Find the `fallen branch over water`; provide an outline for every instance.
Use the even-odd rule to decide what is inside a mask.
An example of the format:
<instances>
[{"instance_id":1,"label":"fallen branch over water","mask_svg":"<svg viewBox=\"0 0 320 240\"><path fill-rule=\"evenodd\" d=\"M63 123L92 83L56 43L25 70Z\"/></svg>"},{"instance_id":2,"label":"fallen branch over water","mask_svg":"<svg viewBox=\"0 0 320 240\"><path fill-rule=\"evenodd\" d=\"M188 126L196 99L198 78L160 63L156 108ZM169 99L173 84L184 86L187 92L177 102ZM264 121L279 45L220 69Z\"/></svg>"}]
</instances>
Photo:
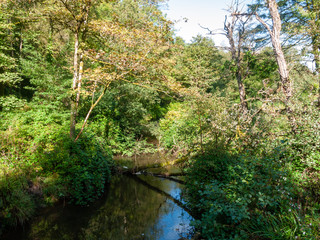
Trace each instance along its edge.
<instances>
[{"instance_id":1,"label":"fallen branch over water","mask_svg":"<svg viewBox=\"0 0 320 240\"><path fill-rule=\"evenodd\" d=\"M135 175L143 174L145 175L149 175L160 178L164 178L178 183L186 185L185 184L187 183L183 180L172 177L175 176L184 176L184 174L180 173L182 174L176 174L172 175L168 174L156 174L148 172L138 172L136 173L132 173Z\"/></svg>"},{"instance_id":2,"label":"fallen branch over water","mask_svg":"<svg viewBox=\"0 0 320 240\"><path fill-rule=\"evenodd\" d=\"M175 198L169 194L162 190L158 188L153 186L147 182L138 177L139 176L133 175L133 179L151 189L165 196L169 199L171 200L180 207L184 210L191 216L194 218L194 217L190 209L189 209L179 200Z\"/></svg>"}]
</instances>

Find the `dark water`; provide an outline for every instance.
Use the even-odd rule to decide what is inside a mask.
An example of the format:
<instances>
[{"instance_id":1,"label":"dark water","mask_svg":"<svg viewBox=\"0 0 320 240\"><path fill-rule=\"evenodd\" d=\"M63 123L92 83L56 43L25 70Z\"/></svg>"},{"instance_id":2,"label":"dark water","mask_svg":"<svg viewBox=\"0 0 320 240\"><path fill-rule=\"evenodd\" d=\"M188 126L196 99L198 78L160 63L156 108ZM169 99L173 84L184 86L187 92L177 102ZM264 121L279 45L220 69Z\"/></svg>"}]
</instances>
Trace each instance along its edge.
<instances>
[{"instance_id":1,"label":"dark water","mask_svg":"<svg viewBox=\"0 0 320 240\"><path fill-rule=\"evenodd\" d=\"M183 237L188 238L192 229L189 225L191 218L189 214L181 207L181 186L177 183L169 180L157 178L152 176L114 176L110 185L104 197L88 207L62 206L53 207L46 210L26 227L24 231L20 230L9 235L4 239L20 240L18 239L31 240L101 240L105 239L116 240L133 240L138 239L145 240L177 240Z\"/></svg>"}]
</instances>

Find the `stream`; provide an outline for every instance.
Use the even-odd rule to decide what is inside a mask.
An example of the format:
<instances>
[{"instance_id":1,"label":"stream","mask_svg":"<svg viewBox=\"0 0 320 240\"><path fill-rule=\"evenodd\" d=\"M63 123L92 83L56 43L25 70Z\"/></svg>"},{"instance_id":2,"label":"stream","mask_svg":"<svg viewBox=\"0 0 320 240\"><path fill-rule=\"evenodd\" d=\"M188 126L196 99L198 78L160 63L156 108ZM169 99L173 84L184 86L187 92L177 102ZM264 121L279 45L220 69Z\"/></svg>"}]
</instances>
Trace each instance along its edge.
<instances>
[{"instance_id":1,"label":"stream","mask_svg":"<svg viewBox=\"0 0 320 240\"><path fill-rule=\"evenodd\" d=\"M148 175L117 175L112 177L111 182L107 188L103 197L87 207L82 207L69 205L65 206L62 204L42 210L40 214L23 229L19 229L7 235L3 240L110 240L133 240L138 239L145 240L168 240L189 239L192 233L192 227L189 225L192 218L183 207L183 201L181 195L181 185L177 182Z\"/></svg>"}]
</instances>

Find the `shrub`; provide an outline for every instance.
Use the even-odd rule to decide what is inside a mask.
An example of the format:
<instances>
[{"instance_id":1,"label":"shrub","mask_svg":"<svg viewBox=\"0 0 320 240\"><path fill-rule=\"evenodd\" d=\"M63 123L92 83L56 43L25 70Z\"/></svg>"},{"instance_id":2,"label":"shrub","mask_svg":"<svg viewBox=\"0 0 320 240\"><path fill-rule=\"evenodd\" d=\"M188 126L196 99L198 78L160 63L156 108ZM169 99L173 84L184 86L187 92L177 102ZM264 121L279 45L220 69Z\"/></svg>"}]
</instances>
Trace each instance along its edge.
<instances>
[{"instance_id":1,"label":"shrub","mask_svg":"<svg viewBox=\"0 0 320 240\"><path fill-rule=\"evenodd\" d=\"M159 123L160 128L159 141L165 148L170 149L170 148L181 152L196 152L208 146L214 146L217 148L228 148L230 144L230 139L234 139L234 135L236 134L237 117L238 109L229 106L231 105L227 98L209 95L205 95L199 98L183 102L184 103L171 103L165 116Z\"/></svg>"},{"instance_id":2,"label":"shrub","mask_svg":"<svg viewBox=\"0 0 320 240\"><path fill-rule=\"evenodd\" d=\"M22 224L33 216L35 209L36 205L34 200L28 191L28 187L27 178L21 174L21 172L16 171L14 172L8 172L4 174L0 174L0 222L2 222L2 226L0 225L0 231L3 226L8 225L13 225Z\"/></svg>"},{"instance_id":3,"label":"shrub","mask_svg":"<svg viewBox=\"0 0 320 240\"><path fill-rule=\"evenodd\" d=\"M42 196L46 203L52 203L62 198L66 198L71 199L74 203L84 205L94 200L103 192L105 183L109 179L110 173L109 167L110 159L110 155L106 149L107 144L100 138L95 138L93 133L84 133L80 139L75 143L71 141L68 135L68 126L60 122L62 117L66 117L65 113L60 115L53 111L51 113L45 109L28 109L28 111L17 114L7 114L5 119L0 124L0 216L0 220L2 227L10 225L22 224L33 216L36 208L42 201Z\"/></svg>"},{"instance_id":4,"label":"shrub","mask_svg":"<svg viewBox=\"0 0 320 240\"><path fill-rule=\"evenodd\" d=\"M286 147L285 155L292 163L292 167L295 174L296 180L302 188L303 193L308 200L320 202L320 144L319 146L320 138L320 116L318 108L312 105L303 105L305 106L296 105L295 114L295 131L289 134L285 141Z\"/></svg>"},{"instance_id":5,"label":"shrub","mask_svg":"<svg viewBox=\"0 0 320 240\"><path fill-rule=\"evenodd\" d=\"M210 152L205 155L198 156L194 159L188 172L188 179L186 187L188 204L198 218L195 222L196 227L200 228L204 237L208 239L245 239L248 233L246 227L248 223L263 213L271 215L277 214L282 211L286 212L297 207L291 200L294 190L294 186L290 181L290 177L288 173L282 170L284 165L276 151L272 156L261 158L257 158L248 154L241 156L234 156L224 152Z\"/></svg>"},{"instance_id":6,"label":"shrub","mask_svg":"<svg viewBox=\"0 0 320 240\"><path fill-rule=\"evenodd\" d=\"M313 240L317 239L318 229L314 227L309 218L301 218L301 213L296 209L290 209L290 211L282 212L275 214L267 213L269 212L257 214L252 218L248 220L244 228L248 235L248 239L259 239L259 238L275 240L285 240L298 239Z\"/></svg>"},{"instance_id":7,"label":"shrub","mask_svg":"<svg viewBox=\"0 0 320 240\"><path fill-rule=\"evenodd\" d=\"M56 148L51 152L47 154L47 161L43 161L43 168L45 172L50 173L54 172L59 176L54 180L58 184L63 185L66 189L67 195L75 204L86 205L99 197L104 192L105 183L109 180L110 174L109 166L111 157L101 144L97 141L95 139L93 135L89 136L90 135L83 134L81 138L76 142L73 142L67 135L64 141L57 144ZM62 191L60 194L64 194ZM56 197L61 197L61 195Z\"/></svg>"}]
</instances>

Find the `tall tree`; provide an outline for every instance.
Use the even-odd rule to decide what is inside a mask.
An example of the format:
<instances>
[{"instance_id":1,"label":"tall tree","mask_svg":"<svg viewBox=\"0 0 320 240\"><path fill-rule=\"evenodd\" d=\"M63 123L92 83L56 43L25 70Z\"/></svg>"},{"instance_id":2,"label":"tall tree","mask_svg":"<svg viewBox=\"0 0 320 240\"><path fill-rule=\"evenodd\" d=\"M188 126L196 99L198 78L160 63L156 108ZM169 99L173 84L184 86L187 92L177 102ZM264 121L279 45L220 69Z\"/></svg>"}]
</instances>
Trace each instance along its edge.
<instances>
[{"instance_id":1,"label":"tall tree","mask_svg":"<svg viewBox=\"0 0 320 240\"><path fill-rule=\"evenodd\" d=\"M19 76L17 68L18 60L14 50L14 46L16 42L15 39L15 35L17 31L16 25L12 21L13 16L14 12L10 6L10 2L4 1L0 3L0 47L1 45L0 52L0 97L1 97L8 93L8 88L12 88L17 87L22 80L23 79Z\"/></svg>"},{"instance_id":2,"label":"tall tree","mask_svg":"<svg viewBox=\"0 0 320 240\"><path fill-rule=\"evenodd\" d=\"M78 1L74 0L59 0L51 2L49 0L48 4L55 4L55 7L49 9L49 15L50 19L64 25L74 36L74 42L73 65L73 78L71 86L72 90L72 96L70 102L71 109L70 124L70 137L75 140L76 122L76 118L77 116L80 98L83 70L84 61L83 60L83 53L84 49L81 49L85 43L87 28L89 20L89 16L92 5L96 4L97 1L93 0L82 0Z\"/></svg>"},{"instance_id":3,"label":"tall tree","mask_svg":"<svg viewBox=\"0 0 320 240\"><path fill-rule=\"evenodd\" d=\"M287 64L284 53L282 48L281 41L280 37L281 33L282 24L278 7L276 0L265 0L265 3L269 11L271 18L272 24L270 25L265 21L261 18L257 12L254 13L257 19L267 30L270 36L274 52L275 58L277 62L282 88L286 98L286 102L288 102L292 95L292 85L289 76L289 72Z\"/></svg>"},{"instance_id":4,"label":"tall tree","mask_svg":"<svg viewBox=\"0 0 320 240\"><path fill-rule=\"evenodd\" d=\"M144 79L146 84L150 84L151 79L144 75L148 72L153 73L153 79L157 69L161 68L162 64L157 60L168 50L168 46L171 42L170 37L171 33L169 23L158 8L159 1L147 1L143 0L137 1L130 0L120 1L113 1L83 0L79 1L69 0L48 0L48 14L51 21L58 25L64 26L74 37L73 70L71 109L70 138L77 140L84 128L93 109L99 102L103 96L107 88L115 81L127 81L132 82L132 80ZM84 120L80 133L76 136L76 119L78 112L80 101L80 94L86 92L85 97L92 94L92 103ZM96 95L100 90L100 95ZM85 89L83 86L85 80Z\"/></svg>"},{"instance_id":5,"label":"tall tree","mask_svg":"<svg viewBox=\"0 0 320 240\"><path fill-rule=\"evenodd\" d=\"M245 115L248 111L248 105L246 97L246 91L244 83L244 80L247 76L248 72L246 71L247 67L243 65L244 61L243 62L244 51L245 51L251 48L247 45L248 39L249 28L251 16L240 14L241 5L238 0L234 0L236 1L232 1L231 5L227 11L231 14L225 17L224 26L224 32L217 33L207 28L205 29L209 30L209 34L222 34L228 39L229 45L227 49L231 54L232 66L237 82L240 101L242 112Z\"/></svg>"},{"instance_id":6,"label":"tall tree","mask_svg":"<svg viewBox=\"0 0 320 240\"><path fill-rule=\"evenodd\" d=\"M281 15L283 19L283 26L286 33L287 33L293 44L302 43L305 48L309 48L309 53L313 54L313 60L315 67L315 74L319 76L320 74L320 0L293 0L285 1L281 0L283 1L279 1L279 8ZM320 86L318 89L318 104L320 107ZM320 76L319 78L319 87L320 85Z\"/></svg>"},{"instance_id":7,"label":"tall tree","mask_svg":"<svg viewBox=\"0 0 320 240\"><path fill-rule=\"evenodd\" d=\"M95 6L96 14L87 25L88 38L86 40L86 47L83 51L83 57L87 66L84 72L86 94L92 96L92 102L83 122L81 129L75 140L79 138L93 110L100 101L109 87L113 86L114 83L120 81L142 86L149 87L156 84L158 78L163 80L163 75L161 72L165 67L164 59L170 47L171 41L171 36L170 23L164 17L157 6L156 1L151 2L142 0L140 1L124 0L126 1L107 2L103 2ZM78 76L78 90L77 94L80 94L82 72L83 66L80 61Z\"/></svg>"},{"instance_id":8,"label":"tall tree","mask_svg":"<svg viewBox=\"0 0 320 240\"><path fill-rule=\"evenodd\" d=\"M225 35L229 41L231 56L232 56L232 60L235 66L235 74L237 81L238 87L241 106L243 114L246 114L248 111L248 106L246 96L246 92L243 80L246 76L246 74L242 67L243 59L243 51L245 47L244 45L246 40L248 31L247 26L250 20L250 16L246 16L238 15L239 9L239 2L236 0L230 8L231 18L229 21L226 15L224 25Z\"/></svg>"}]
</instances>

